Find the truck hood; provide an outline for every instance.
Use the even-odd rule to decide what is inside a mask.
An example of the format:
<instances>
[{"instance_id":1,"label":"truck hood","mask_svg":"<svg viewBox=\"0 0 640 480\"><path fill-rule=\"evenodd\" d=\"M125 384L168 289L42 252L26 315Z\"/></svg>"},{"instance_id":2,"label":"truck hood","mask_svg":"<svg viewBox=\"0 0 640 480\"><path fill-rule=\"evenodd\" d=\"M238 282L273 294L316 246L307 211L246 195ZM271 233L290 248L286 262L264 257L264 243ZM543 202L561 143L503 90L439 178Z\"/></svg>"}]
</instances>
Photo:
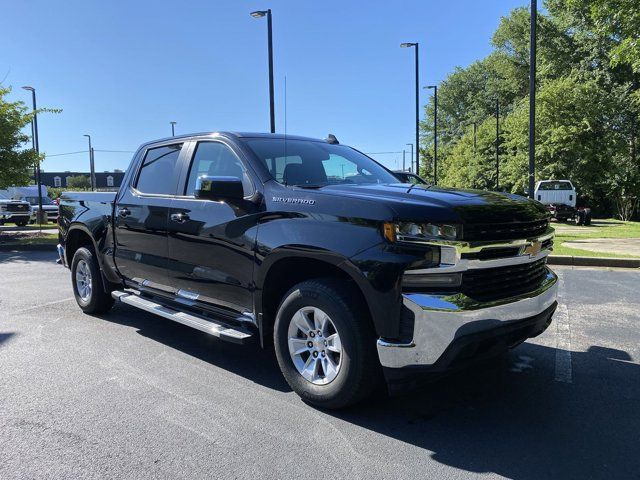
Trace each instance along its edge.
<instances>
[{"instance_id":1,"label":"truck hood","mask_svg":"<svg viewBox=\"0 0 640 480\"><path fill-rule=\"evenodd\" d=\"M527 198L509 193L472 190L462 190L429 186L401 184L373 184L369 185L329 185L317 190L318 193L341 196L342 197L384 202L397 216L396 220L415 221L427 219L431 221L444 221L462 223L500 223L530 221L548 218L549 214L547 209L539 203Z\"/></svg>"}]
</instances>

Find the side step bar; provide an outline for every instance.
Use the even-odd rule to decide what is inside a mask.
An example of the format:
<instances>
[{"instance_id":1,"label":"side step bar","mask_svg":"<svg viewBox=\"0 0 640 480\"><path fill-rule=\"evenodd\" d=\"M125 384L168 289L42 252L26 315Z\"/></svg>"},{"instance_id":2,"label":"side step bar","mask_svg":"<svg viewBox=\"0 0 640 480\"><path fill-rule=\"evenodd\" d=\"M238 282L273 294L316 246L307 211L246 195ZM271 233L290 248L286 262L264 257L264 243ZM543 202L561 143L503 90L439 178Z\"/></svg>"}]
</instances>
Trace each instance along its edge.
<instances>
[{"instance_id":1,"label":"side step bar","mask_svg":"<svg viewBox=\"0 0 640 480\"><path fill-rule=\"evenodd\" d=\"M196 329L212 335L222 340L240 344L248 343L254 336L249 331L220 322L215 321L198 315L177 310L129 292L121 291L112 291L112 297L121 302L168 319Z\"/></svg>"}]
</instances>

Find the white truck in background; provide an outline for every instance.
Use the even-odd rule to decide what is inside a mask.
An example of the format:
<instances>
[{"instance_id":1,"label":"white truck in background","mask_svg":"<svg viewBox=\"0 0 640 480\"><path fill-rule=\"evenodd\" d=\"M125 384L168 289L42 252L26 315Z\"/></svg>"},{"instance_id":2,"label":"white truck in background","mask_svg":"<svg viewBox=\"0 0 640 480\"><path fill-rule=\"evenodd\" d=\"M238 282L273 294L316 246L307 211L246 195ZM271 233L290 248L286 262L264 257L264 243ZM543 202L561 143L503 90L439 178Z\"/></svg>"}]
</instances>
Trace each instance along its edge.
<instances>
[{"instance_id":1,"label":"white truck in background","mask_svg":"<svg viewBox=\"0 0 640 480\"><path fill-rule=\"evenodd\" d=\"M559 221L574 221L576 225L591 225L591 209L584 207L577 207L577 193L575 188L571 181L567 180L543 180L537 182L535 187L534 196L535 200L547 206L553 218Z\"/></svg>"}]
</instances>

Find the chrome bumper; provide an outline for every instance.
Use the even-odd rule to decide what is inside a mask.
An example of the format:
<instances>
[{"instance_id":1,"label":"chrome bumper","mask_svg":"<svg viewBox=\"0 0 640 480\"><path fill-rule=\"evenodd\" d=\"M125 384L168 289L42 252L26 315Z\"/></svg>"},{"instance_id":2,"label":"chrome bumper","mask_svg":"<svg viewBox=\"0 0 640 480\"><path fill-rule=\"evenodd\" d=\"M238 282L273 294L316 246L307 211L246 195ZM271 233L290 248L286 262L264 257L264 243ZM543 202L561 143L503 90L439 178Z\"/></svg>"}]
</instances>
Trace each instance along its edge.
<instances>
[{"instance_id":1,"label":"chrome bumper","mask_svg":"<svg viewBox=\"0 0 640 480\"><path fill-rule=\"evenodd\" d=\"M477 302L462 294L445 295L411 294L404 294L404 305L414 314L414 323L413 340L408 343L394 343L379 339L377 343L377 349L382 366L392 368L433 365L453 342L462 335L478 333L541 314L557 300L557 276L549 269L546 278L537 290L527 294L493 302Z\"/></svg>"}]
</instances>

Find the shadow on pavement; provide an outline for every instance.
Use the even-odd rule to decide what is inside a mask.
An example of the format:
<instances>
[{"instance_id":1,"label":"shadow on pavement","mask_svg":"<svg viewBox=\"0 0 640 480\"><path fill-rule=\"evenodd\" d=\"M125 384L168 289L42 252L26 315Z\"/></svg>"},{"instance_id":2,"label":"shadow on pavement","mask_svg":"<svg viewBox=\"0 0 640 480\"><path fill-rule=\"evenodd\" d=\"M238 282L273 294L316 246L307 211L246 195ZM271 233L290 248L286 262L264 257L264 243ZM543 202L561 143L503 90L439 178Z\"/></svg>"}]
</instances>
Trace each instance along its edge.
<instances>
[{"instance_id":1,"label":"shadow on pavement","mask_svg":"<svg viewBox=\"0 0 640 480\"><path fill-rule=\"evenodd\" d=\"M340 412L324 411L328 415L420 448L435 461L472 473L494 473L511 479L534 480L548 478L640 478L640 368L626 352L593 345L587 352L572 352L573 380L569 383L555 381L556 349L529 343L525 343L502 357L435 381L420 389L395 398L380 397ZM280 391L290 391L279 370L272 349L262 350L255 344L243 347L222 342L199 332L120 304L103 319L136 328L140 334L266 387ZM390 462L403 461L392 454L388 457Z\"/></svg>"},{"instance_id":2,"label":"shadow on pavement","mask_svg":"<svg viewBox=\"0 0 640 480\"><path fill-rule=\"evenodd\" d=\"M554 381L556 349L525 343L503 357L445 378L409 395L376 402L333 415L362 427L430 451L433 459L443 464L474 473L492 472L508 478L530 480L547 478L640 478L640 365L626 362L631 359L627 352L594 346L585 353L572 353L573 384Z\"/></svg>"},{"instance_id":3,"label":"shadow on pavement","mask_svg":"<svg viewBox=\"0 0 640 480\"><path fill-rule=\"evenodd\" d=\"M9 332L7 333L0 333L0 346L7 341L16 334Z\"/></svg>"},{"instance_id":4,"label":"shadow on pavement","mask_svg":"<svg viewBox=\"0 0 640 480\"><path fill-rule=\"evenodd\" d=\"M259 345L253 344L242 346L221 341L212 336L188 327L123 304L117 304L108 314L99 317L107 321L136 328L139 334L235 374L239 375L265 387L284 392L292 391L281 374L272 348L261 349Z\"/></svg>"}]
</instances>

